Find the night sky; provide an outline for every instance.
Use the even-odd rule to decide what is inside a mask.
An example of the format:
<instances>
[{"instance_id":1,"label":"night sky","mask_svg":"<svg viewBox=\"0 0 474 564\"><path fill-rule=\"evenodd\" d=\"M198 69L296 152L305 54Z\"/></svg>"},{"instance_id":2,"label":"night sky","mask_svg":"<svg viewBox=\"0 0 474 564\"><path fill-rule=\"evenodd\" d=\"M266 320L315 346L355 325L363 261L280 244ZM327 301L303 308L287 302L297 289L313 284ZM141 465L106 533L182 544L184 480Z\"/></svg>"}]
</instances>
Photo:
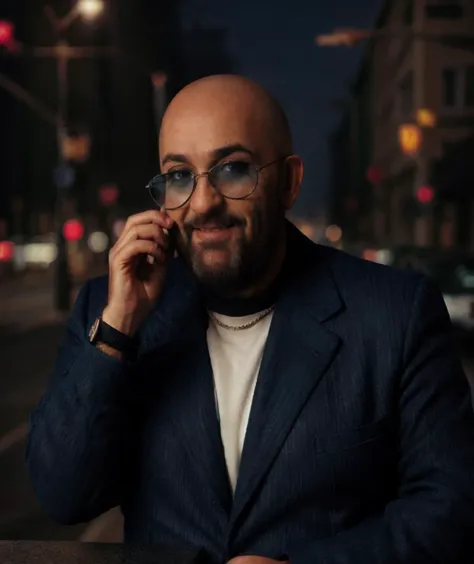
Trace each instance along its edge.
<instances>
[{"instance_id":1,"label":"night sky","mask_svg":"<svg viewBox=\"0 0 474 564\"><path fill-rule=\"evenodd\" d=\"M346 97L352 77L356 71L362 48L323 48L315 45L313 39L316 34L327 33L337 27L370 27L374 21L383 0L241 0L232 7L228 4L225 9L222 0L187 0L183 13L186 22L186 13L199 14L201 25L221 25L229 29L229 49L240 65L239 72L263 84L280 100L287 112L293 128L296 151L302 155L306 163L304 188L297 209L301 213L308 210L316 212L322 209L329 183L328 148L328 137L342 115L342 109L333 107L335 102Z\"/></svg>"}]
</instances>

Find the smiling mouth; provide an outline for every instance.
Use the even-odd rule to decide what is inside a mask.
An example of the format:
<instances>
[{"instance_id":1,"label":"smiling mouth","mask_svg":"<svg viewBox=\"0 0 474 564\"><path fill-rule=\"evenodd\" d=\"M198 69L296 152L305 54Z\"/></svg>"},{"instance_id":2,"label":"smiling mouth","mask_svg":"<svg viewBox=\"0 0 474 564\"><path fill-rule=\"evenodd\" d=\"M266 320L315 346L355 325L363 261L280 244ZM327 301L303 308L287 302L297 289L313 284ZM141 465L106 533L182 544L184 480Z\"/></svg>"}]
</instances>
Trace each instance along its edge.
<instances>
[{"instance_id":1,"label":"smiling mouth","mask_svg":"<svg viewBox=\"0 0 474 564\"><path fill-rule=\"evenodd\" d=\"M193 244L208 246L227 244L232 238L236 228L238 228L237 223L232 225L224 226L209 225L194 228L192 238Z\"/></svg>"},{"instance_id":2,"label":"smiling mouth","mask_svg":"<svg viewBox=\"0 0 474 564\"><path fill-rule=\"evenodd\" d=\"M204 232L216 232L221 231L228 230L232 228L237 227L237 224L233 223L235 224L223 225L206 225L199 227L195 227L194 229L195 231Z\"/></svg>"},{"instance_id":3,"label":"smiling mouth","mask_svg":"<svg viewBox=\"0 0 474 564\"><path fill-rule=\"evenodd\" d=\"M227 230L233 227L234 226L229 226L227 227L222 227L204 228L196 228L197 231L204 232L216 232L224 230Z\"/></svg>"}]
</instances>

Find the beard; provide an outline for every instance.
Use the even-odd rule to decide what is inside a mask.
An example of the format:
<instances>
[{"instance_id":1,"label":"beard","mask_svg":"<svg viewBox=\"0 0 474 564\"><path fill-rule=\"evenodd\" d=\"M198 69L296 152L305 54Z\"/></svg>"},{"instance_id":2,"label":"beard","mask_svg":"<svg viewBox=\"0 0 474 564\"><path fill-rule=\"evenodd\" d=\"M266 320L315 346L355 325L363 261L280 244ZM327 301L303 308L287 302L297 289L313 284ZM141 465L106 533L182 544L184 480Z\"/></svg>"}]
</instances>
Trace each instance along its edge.
<instances>
[{"instance_id":1,"label":"beard","mask_svg":"<svg viewBox=\"0 0 474 564\"><path fill-rule=\"evenodd\" d=\"M225 297L232 297L240 294L258 282L267 272L274 260L274 254L284 233L285 213L281 202L273 202L271 206L265 201L255 203L250 219L252 230L251 239L246 236L245 229L247 221L243 218L216 209L202 217L191 218L185 223L183 231L178 234L176 241L179 254L183 257L200 283L206 291ZM203 243L197 246L193 245L192 240L193 231L206 223L210 223L224 227L234 226L240 229L238 234L230 241ZM226 259L209 260L208 253L216 252Z\"/></svg>"}]
</instances>

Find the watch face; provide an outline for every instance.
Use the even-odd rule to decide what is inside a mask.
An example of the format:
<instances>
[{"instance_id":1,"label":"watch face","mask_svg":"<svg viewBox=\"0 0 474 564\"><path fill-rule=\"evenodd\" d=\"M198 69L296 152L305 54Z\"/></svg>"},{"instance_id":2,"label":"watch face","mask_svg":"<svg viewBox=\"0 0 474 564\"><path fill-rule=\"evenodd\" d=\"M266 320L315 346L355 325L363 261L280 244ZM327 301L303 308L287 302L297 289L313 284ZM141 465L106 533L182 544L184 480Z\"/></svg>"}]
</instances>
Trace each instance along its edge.
<instances>
[{"instance_id":1,"label":"watch face","mask_svg":"<svg viewBox=\"0 0 474 564\"><path fill-rule=\"evenodd\" d=\"M91 328L89 334L89 339L91 343L93 343L96 337L98 331L100 320L100 318L97 318Z\"/></svg>"}]
</instances>

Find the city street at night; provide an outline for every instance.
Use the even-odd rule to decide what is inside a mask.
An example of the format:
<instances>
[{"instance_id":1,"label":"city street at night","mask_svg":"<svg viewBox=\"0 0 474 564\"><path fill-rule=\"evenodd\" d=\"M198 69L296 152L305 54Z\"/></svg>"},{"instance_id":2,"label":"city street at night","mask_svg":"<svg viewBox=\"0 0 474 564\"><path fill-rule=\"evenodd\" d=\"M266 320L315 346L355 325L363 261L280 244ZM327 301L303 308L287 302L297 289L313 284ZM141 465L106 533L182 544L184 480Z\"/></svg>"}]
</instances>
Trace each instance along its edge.
<instances>
[{"instance_id":1,"label":"city street at night","mask_svg":"<svg viewBox=\"0 0 474 564\"><path fill-rule=\"evenodd\" d=\"M375 564L390 562L425 564L474 564L474 165L474 0L337 0L330 2L243 0L237 7L195 0L2 0L0 8L0 479L0 564Z\"/></svg>"},{"instance_id":2,"label":"city street at night","mask_svg":"<svg viewBox=\"0 0 474 564\"><path fill-rule=\"evenodd\" d=\"M121 539L120 517L115 514L103 517L100 521L87 525L72 527L60 527L45 516L39 507L29 483L24 461L24 451L30 413L39 400L44 389L58 348L64 335L64 324L59 321L52 308L52 277L49 272L30 276L18 281L0 284L2 299L0 303L0 356L1 360L0 381L0 495L0 539L61 540L112 541Z\"/></svg>"}]
</instances>

